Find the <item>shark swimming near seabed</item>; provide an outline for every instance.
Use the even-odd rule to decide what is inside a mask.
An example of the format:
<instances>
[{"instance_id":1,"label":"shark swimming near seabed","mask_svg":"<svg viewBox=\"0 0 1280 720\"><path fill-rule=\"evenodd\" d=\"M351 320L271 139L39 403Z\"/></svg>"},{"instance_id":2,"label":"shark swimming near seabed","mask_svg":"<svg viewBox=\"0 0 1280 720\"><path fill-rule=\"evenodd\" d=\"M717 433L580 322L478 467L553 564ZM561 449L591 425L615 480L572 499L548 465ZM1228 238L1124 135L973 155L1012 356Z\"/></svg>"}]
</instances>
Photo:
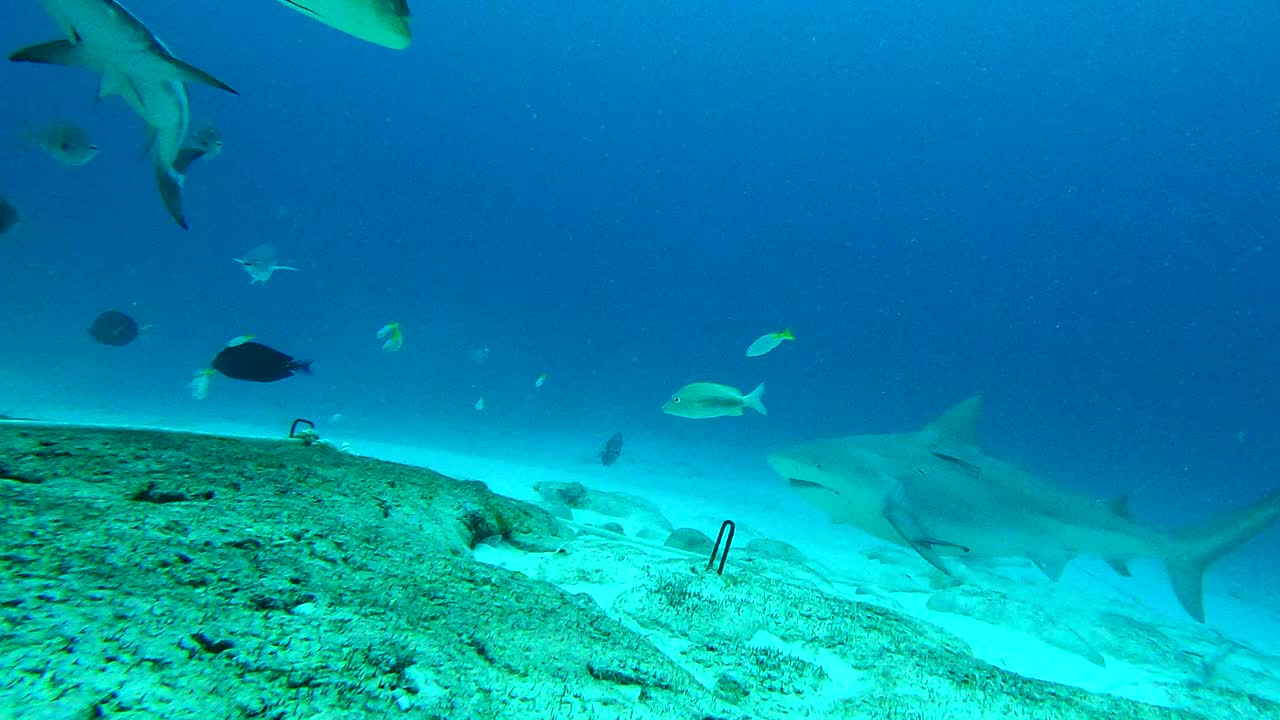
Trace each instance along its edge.
<instances>
[{"instance_id":1,"label":"shark swimming near seabed","mask_svg":"<svg viewBox=\"0 0 1280 720\"><path fill-rule=\"evenodd\" d=\"M1032 560L1051 578L1057 581L1070 558L1081 553L1100 556L1119 573L1128 576L1127 561L1147 556L1163 561L1179 602L1196 621L1204 622L1203 573L1210 564L1270 525L1280 516L1280 490L1249 506L1181 532L1164 532L1131 519L1123 501L1107 503L1050 484L1010 464L988 455L978 447L975 429L980 415L981 396L963 401L917 432L859 435L806 443L771 453L767 462L804 498L827 512L833 522L852 524L877 537L914 549L923 559L948 576L959 577L963 571L954 558L984 559L1023 556Z\"/></svg>"},{"instance_id":2,"label":"shark swimming near seabed","mask_svg":"<svg viewBox=\"0 0 1280 720\"><path fill-rule=\"evenodd\" d=\"M181 191L184 180L179 159L190 125L190 105L185 82L199 82L236 94L235 90L203 71L176 58L150 30L116 0L41 0L42 4L67 37L21 49L9 55L12 61L65 65L84 68L101 75L99 98L119 95L148 126L149 153L162 200L176 223L185 229L187 225L182 207Z\"/></svg>"}]
</instances>

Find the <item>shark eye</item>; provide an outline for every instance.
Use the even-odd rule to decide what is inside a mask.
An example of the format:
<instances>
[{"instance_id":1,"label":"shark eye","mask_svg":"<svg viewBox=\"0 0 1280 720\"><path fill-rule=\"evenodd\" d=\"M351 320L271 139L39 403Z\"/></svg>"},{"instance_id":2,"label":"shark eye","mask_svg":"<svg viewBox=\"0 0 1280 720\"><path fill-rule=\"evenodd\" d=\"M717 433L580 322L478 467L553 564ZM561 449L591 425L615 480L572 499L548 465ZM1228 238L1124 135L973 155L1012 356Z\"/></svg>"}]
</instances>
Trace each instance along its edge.
<instances>
[{"instance_id":1,"label":"shark eye","mask_svg":"<svg viewBox=\"0 0 1280 720\"><path fill-rule=\"evenodd\" d=\"M672 398L672 402L677 403L681 402L681 398L678 396L673 396Z\"/></svg>"}]
</instances>

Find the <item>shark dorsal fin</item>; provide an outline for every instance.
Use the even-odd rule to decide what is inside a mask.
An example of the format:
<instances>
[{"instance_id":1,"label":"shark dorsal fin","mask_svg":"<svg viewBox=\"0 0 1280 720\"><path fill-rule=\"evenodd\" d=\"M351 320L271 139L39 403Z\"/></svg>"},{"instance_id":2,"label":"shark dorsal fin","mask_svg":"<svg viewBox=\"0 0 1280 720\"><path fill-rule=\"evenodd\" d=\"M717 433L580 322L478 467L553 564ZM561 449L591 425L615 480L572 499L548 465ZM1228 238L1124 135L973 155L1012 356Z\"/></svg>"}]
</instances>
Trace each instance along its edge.
<instances>
[{"instance_id":1,"label":"shark dorsal fin","mask_svg":"<svg viewBox=\"0 0 1280 720\"><path fill-rule=\"evenodd\" d=\"M975 395L950 408L926 427L926 431L939 437L969 445L976 445L976 426L981 414L982 395Z\"/></svg>"}]
</instances>

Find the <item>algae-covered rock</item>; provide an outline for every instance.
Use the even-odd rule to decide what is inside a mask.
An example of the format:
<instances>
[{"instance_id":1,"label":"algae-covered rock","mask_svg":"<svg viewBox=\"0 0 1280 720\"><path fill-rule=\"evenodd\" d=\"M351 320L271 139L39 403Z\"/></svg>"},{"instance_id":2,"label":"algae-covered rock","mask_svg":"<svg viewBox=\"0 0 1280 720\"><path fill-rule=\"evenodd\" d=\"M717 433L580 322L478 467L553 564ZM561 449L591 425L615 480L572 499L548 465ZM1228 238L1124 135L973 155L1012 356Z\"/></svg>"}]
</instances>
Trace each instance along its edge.
<instances>
[{"instance_id":1,"label":"algae-covered rock","mask_svg":"<svg viewBox=\"0 0 1280 720\"><path fill-rule=\"evenodd\" d=\"M471 560L471 548L493 536L552 551L573 535L538 507L494 495L479 483L454 481L430 471L345 455L319 446L154 432L6 425L0 427L0 669L8 679L0 691L0 706L24 717L286 718L383 717L406 706L419 717L568 717L635 701L636 681L647 695L645 717L691 717L694 708L714 713L697 684L640 637L606 616L588 598ZM174 496L167 503L137 497L146 490Z\"/></svg>"},{"instance_id":2,"label":"algae-covered rock","mask_svg":"<svg viewBox=\"0 0 1280 720\"><path fill-rule=\"evenodd\" d=\"M708 554L712 551L714 544L712 540L706 533L694 528L678 528L671 533L664 542L665 546L699 554Z\"/></svg>"}]
</instances>

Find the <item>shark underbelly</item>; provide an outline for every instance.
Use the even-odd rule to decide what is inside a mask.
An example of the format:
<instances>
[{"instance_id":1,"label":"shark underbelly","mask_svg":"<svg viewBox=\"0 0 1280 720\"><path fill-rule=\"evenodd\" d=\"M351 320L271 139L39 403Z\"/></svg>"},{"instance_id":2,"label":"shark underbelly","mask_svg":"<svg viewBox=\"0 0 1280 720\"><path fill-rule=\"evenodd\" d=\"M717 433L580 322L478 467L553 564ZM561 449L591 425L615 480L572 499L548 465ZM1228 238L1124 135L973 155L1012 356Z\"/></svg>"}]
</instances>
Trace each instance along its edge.
<instances>
[{"instance_id":1,"label":"shark underbelly","mask_svg":"<svg viewBox=\"0 0 1280 720\"><path fill-rule=\"evenodd\" d=\"M1017 557L1070 557L1081 554L1095 555L1111 560L1119 560L1160 555L1168 545L1167 539L1158 533L1119 517L1107 518L1090 517L1095 513L1084 513L1074 518L1060 511L1049 513L1020 508L1008 508L985 515L954 514L953 508L932 507L927 501L915 505L912 510L921 528L935 544L937 553L978 559ZM911 544L911 539L904 539L905 544Z\"/></svg>"},{"instance_id":2,"label":"shark underbelly","mask_svg":"<svg viewBox=\"0 0 1280 720\"><path fill-rule=\"evenodd\" d=\"M188 132L189 126L189 103L185 87L178 81L149 81L139 84L137 98L128 102L146 124L151 135L151 150L153 163L160 167L171 170Z\"/></svg>"}]
</instances>

